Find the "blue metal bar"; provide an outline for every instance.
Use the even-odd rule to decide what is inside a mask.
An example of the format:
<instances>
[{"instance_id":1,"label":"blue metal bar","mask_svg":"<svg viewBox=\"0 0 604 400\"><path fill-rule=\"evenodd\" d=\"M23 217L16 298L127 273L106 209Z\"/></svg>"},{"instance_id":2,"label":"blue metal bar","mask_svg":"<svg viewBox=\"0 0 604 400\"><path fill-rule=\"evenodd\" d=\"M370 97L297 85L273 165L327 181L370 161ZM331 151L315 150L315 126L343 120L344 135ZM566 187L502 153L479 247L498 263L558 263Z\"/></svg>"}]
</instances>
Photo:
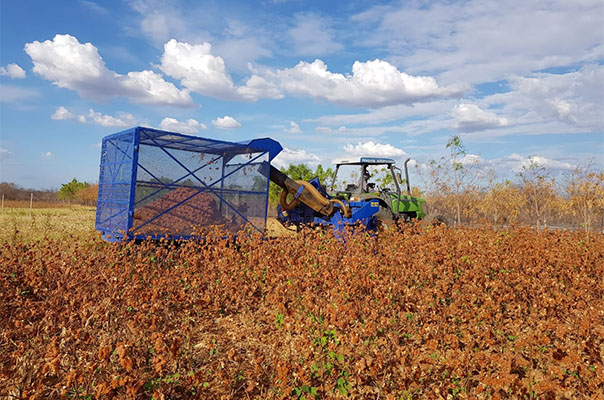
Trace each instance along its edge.
<instances>
[{"instance_id":1,"label":"blue metal bar","mask_svg":"<svg viewBox=\"0 0 604 400\"><path fill-rule=\"evenodd\" d=\"M171 158L176 162L184 169L189 172L192 172L183 164L164 148L158 145L159 148L163 151ZM200 182L204 186L212 191L212 193L220 198L220 197L211 187L215 185L218 181L213 182L212 184L208 185L198 177L194 174L191 175ZM225 178L229 176L248 165L257 159L265 153L261 153L249 162L243 165L232 171L223 178ZM153 139L149 139L152 141L157 144Z\"/></svg>"},{"instance_id":2,"label":"blue metal bar","mask_svg":"<svg viewBox=\"0 0 604 400\"><path fill-rule=\"evenodd\" d=\"M102 147L101 150L101 158L99 183L97 199L97 202L101 199L103 198L104 189L101 184L104 180L104 174L105 172L103 164L103 155L105 154L106 150L106 141L103 141ZM95 227L98 229L100 222L100 213L96 213L95 218Z\"/></svg>"},{"instance_id":3,"label":"blue metal bar","mask_svg":"<svg viewBox=\"0 0 604 400\"><path fill-rule=\"evenodd\" d=\"M267 183L266 188L266 192L264 193L266 197L265 204L265 211L264 215L265 227L266 229L266 223L268 216L269 199L270 183L270 177L266 176ZM270 163L269 161L265 161L263 162L268 164L267 168L262 168L262 170L269 171L270 171ZM270 158L270 154L269 152L269 156Z\"/></svg>"},{"instance_id":4,"label":"blue metal bar","mask_svg":"<svg viewBox=\"0 0 604 400\"><path fill-rule=\"evenodd\" d=\"M132 145L133 147L132 165L131 180L130 197L130 201L128 209L128 219L127 226L124 233L130 237L130 229L133 225L134 205L135 198L138 160L139 148L140 132L140 128L136 128L134 132Z\"/></svg>"},{"instance_id":5,"label":"blue metal bar","mask_svg":"<svg viewBox=\"0 0 604 400\"><path fill-rule=\"evenodd\" d=\"M144 139L152 140L157 146L156 138L161 140L161 136L167 135L180 137L189 139L191 137L189 136L173 132L162 131L150 128L143 128L139 127L138 129L141 129L141 133L146 136ZM195 138L198 139L205 140L213 145L222 144L228 149L236 148L245 149L247 150L249 147L241 144L213 139ZM263 148L254 149L260 151L264 150Z\"/></svg>"},{"instance_id":6,"label":"blue metal bar","mask_svg":"<svg viewBox=\"0 0 604 400\"><path fill-rule=\"evenodd\" d=\"M220 213L222 214L223 204L224 187L225 167L226 163L226 159L224 156L222 160L221 177L221 183L220 192L221 194L219 208Z\"/></svg>"}]
</instances>

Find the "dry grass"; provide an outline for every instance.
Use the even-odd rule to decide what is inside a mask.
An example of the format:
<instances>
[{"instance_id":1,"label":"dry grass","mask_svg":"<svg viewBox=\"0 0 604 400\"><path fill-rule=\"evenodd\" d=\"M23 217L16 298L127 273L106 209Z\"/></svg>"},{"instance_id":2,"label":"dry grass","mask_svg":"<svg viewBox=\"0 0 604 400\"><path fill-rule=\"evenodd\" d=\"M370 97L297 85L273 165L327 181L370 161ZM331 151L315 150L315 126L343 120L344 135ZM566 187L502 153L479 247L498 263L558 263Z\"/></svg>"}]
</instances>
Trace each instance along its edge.
<instances>
[{"instance_id":1,"label":"dry grass","mask_svg":"<svg viewBox=\"0 0 604 400\"><path fill-rule=\"evenodd\" d=\"M35 203L30 216L29 202L10 202L11 207L7 207L7 202L5 202L5 208L0 211L0 243L8 241L12 243L23 242L27 243L45 238L54 239L66 238L70 235L82 238L98 235L94 227L95 215L95 209L89 206L70 205L57 203ZM274 218L268 218L266 225L267 237L279 237L296 235L296 231L285 227Z\"/></svg>"},{"instance_id":2,"label":"dry grass","mask_svg":"<svg viewBox=\"0 0 604 400\"><path fill-rule=\"evenodd\" d=\"M94 227L95 209L90 207L73 205L64 207L50 208L35 208L31 211L27 208L5 208L0 211L0 243L7 242L15 243L20 242L31 242L47 238L52 239L66 238L70 235L81 238L90 237L97 234Z\"/></svg>"},{"instance_id":3,"label":"dry grass","mask_svg":"<svg viewBox=\"0 0 604 400\"><path fill-rule=\"evenodd\" d=\"M68 208L73 207L76 205L65 202L57 201L33 201L33 209L48 208ZM30 209L30 200L4 200L4 208L23 208Z\"/></svg>"}]
</instances>

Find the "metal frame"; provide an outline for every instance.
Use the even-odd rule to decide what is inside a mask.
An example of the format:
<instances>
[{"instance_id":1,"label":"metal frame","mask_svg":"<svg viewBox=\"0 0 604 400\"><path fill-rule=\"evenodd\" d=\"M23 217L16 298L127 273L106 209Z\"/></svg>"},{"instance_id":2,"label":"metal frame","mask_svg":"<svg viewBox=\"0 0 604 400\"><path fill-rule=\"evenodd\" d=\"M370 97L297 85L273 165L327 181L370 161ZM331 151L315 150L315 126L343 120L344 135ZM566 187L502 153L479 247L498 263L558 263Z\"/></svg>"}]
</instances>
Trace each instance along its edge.
<instances>
[{"instance_id":1,"label":"metal frame","mask_svg":"<svg viewBox=\"0 0 604 400\"><path fill-rule=\"evenodd\" d=\"M152 223L157 224L157 220L202 193L211 193L219 203L219 211L223 215L225 205L245 223L249 224L262 233L262 229L254 223L225 196L231 194L265 196L263 214L257 202L254 209L262 214L265 222L268 215L268 194L270 182L267 165L283 149L279 143L271 139L266 138L236 143L185 135L143 127L137 127L107 136L103 140L96 226L103 234L105 240L118 241L125 237L131 239L151 237L159 238L167 235L157 232L151 235L133 232ZM137 207L163 190L171 191L179 188L188 188L194 190L191 194L168 207L134 228L134 212ZM183 175L168 184L157 177L157 169L154 174L146 163L139 159L141 145L159 148L166 158L175 162L182 170ZM266 186L263 190L225 189L225 179L235 175L248 166L258 166L258 172L266 177ZM116 173L123 170L123 166L131 164L129 170L129 197L127 202L116 202L112 188L126 183L117 181ZM213 155L209 162L192 169L184 164L171 150ZM222 165L220 178L208 184L197 174L209 165L213 165L221 159ZM136 200L137 188L142 186L152 187L158 189L140 199ZM113 222L113 218L127 211L127 227L118 227ZM114 146L112 157L121 152L121 157L118 162L104 158L109 146ZM250 154L249 160L230 165L227 163L236 156ZM113 212L108 216L103 213L105 207L120 205L124 206L117 213ZM195 187L178 183L188 178L195 180ZM139 169L149 176L151 180L139 180ZM194 236L177 234L168 236L175 238L190 238ZM124 149L118 145L120 141L125 141L131 148ZM226 167L234 167L227 174ZM112 164L118 165L117 169L112 169ZM174 213L177 218L187 219Z\"/></svg>"}]
</instances>

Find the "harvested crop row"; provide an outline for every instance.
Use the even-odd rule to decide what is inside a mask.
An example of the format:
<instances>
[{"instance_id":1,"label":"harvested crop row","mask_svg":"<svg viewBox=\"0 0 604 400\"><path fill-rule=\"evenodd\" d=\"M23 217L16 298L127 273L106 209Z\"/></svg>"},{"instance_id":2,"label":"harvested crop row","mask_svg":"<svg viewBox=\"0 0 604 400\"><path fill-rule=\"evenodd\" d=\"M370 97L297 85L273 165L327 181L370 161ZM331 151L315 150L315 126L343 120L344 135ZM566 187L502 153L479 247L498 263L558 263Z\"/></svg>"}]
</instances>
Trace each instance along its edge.
<instances>
[{"instance_id":1,"label":"harvested crop row","mask_svg":"<svg viewBox=\"0 0 604 400\"><path fill-rule=\"evenodd\" d=\"M564 398L598 397L604 388L604 236L570 232L539 232L527 229L504 230L441 228L382 233L379 240L364 233L351 234L343 245L328 232L312 231L270 241L240 236L236 245L227 240L209 238L206 243L108 244L98 240L45 241L31 244L3 245L0 257L1 290L0 303L0 396L89 396L93 398L276 398L291 397L412 398L436 397L471 398L525 397Z\"/></svg>"}]
</instances>

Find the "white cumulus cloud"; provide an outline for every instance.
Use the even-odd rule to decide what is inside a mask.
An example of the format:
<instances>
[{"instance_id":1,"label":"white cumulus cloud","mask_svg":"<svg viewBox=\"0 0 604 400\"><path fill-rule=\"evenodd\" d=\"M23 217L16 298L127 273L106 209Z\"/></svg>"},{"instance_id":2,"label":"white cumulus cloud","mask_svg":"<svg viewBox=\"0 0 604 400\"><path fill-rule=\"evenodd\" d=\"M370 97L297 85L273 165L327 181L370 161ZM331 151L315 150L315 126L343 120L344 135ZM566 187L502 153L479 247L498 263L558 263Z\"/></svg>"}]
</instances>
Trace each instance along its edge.
<instances>
[{"instance_id":1,"label":"white cumulus cloud","mask_svg":"<svg viewBox=\"0 0 604 400\"><path fill-rule=\"evenodd\" d=\"M473 154L465 154L460 160L459 158L459 162L463 165L467 166L476 165L484 163L484 159L479 155Z\"/></svg>"},{"instance_id":2,"label":"white cumulus cloud","mask_svg":"<svg viewBox=\"0 0 604 400\"><path fill-rule=\"evenodd\" d=\"M212 124L216 127L222 129L233 129L240 128L241 124L231 116L225 116L212 120Z\"/></svg>"},{"instance_id":3,"label":"white cumulus cloud","mask_svg":"<svg viewBox=\"0 0 604 400\"><path fill-rule=\"evenodd\" d=\"M42 154L42 158L47 159L51 159L55 158L55 156L52 152L48 151L49 152L46 152Z\"/></svg>"},{"instance_id":4,"label":"white cumulus cloud","mask_svg":"<svg viewBox=\"0 0 604 400\"><path fill-rule=\"evenodd\" d=\"M412 76L400 71L390 63L378 59L365 62L356 61L352 68L352 75L329 72L327 66L322 60L317 59L312 63L300 62L294 68L279 70L275 73L283 89L294 96L309 97L320 100L324 100L341 105L374 108L389 105L416 102L433 98L452 97L457 96L470 88L464 84L455 84L444 87L438 85L434 77L424 76Z\"/></svg>"},{"instance_id":5,"label":"white cumulus cloud","mask_svg":"<svg viewBox=\"0 0 604 400\"><path fill-rule=\"evenodd\" d=\"M460 103L455 106L452 113L455 120L455 129L462 132L470 132L495 128L508 125L509 121L507 118L499 117L493 113L483 110L475 104L467 103Z\"/></svg>"},{"instance_id":6,"label":"white cumulus cloud","mask_svg":"<svg viewBox=\"0 0 604 400\"><path fill-rule=\"evenodd\" d=\"M227 74L225 64L222 58L211 54L211 44L205 43L194 45L177 41L173 39L164 44L164 53L161 60L160 69L168 75L181 80L182 85L196 92L211 96L223 97L234 92L234 85L229 75Z\"/></svg>"},{"instance_id":7,"label":"white cumulus cloud","mask_svg":"<svg viewBox=\"0 0 604 400\"><path fill-rule=\"evenodd\" d=\"M26 77L26 72L19 65L12 63L10 64L9 64L5 67L0 66L0 75L4 76L8 76L11 78L18 79L22 79Z\"/></svg>"},{"instance_id":8,"label":"white cumulus cloud","mask_svg":"<svg viewBox=\"0 0 604 400\"><path fill-rule=\"evenodd\" d=\"M174 118L167 117L162 120L159 127L163 130L186 134L194 134L199 132L199 130L204 130L208 128L205 124L201 123L194 119L190 119L181 122Z\"/></svg>"},{"instance_id":9,"label":"white cumulus cloud","mask_svg":"<svg viewBox=\"0 0 604 400\"><path fill-rule=\"evenodd\" d=\"M252 75L243 87L235 85L226 68L225 62L221 57L212 54L212 46L208 43L193 45L173 39L164 44L164 53L161 60L160 69L166 74L181 81L182 85L194 92L207 96L228 100L234 100L255 101L261 98L269 98L276 99L284 97L275 85L257 75Z\"/></svg>"},{"instance_id":10,"label":"white cumulus cloud","mask_svg":"<svg viewBox=\"0 0 604 400\"><path fill-rule=\"evenodd\" d=\"M71 119L75 117L76 116L65 107L64 106L60 106L51 117L51 119L56 120L66 120Z\"/></svg>"},{"instance_id":11,"label":"white cumulus cloud","mask_svg":"<svg viewBox=\"0 0 604 400\"><path fill-rule=\"evenodd\" d=\"M493 103L500 103L504 105L504 110L511 114L516 114L524 116L526 122L549 121L558 121L570 126L597 131L602 131L604 127L604 95L604 66L598 65L587 65L579 70L563 74L551 74L541 73L526 77L515 76L509 79L512 90L507 93L490 96L487 100Z\"/></svg>"},{"instance_id":12,"label":"white cumulus cloud","mask_svg":"<svg viewBox=\"0 0 604 400\"><path fill-rule=\"evenodd\" d=\"M104 115L91 109L89 109L88 117L95 123L103 126L110 127L127 127L137 125L138 121L132 114L126 113L119 113L116 117L108 115Z\"/></svg>"},{"instance_id":13,"label":"white cumulus cloud","mask_svg":"<svg viewBox=\"0 0 604 400\"><path fill-rule=\"evenodd\" d=\"M34 41L25 45L25 51L31 58L34 65L33 69L36 74L50 81L58 87L74 90L82 97L94 100L104 100L115 96L125 97L134 103L160 105L187 106L192 106L193 102L187 89L178 89L175 85L164 80L162 76L152 71L130 72L126 75L121 75L107 68L96 47L90 43L81 44L76 37L69 35L56 35L53 39L42 42Z\"/></svg>"},{"instance_id":14,"label":"white cumulus cloud","mask_svg":"<svg viewBox=\"0 0 604 400\"><path fill-rule=\"evenodd\" d=\"M494 164L499 165L515 172L520 172L525 169L530 169L531 167L544 168L548 170L569 171L575 169L576 166L568 162L557 160L542 156L535 155L523 156L517 153L512 153L506 157L499 159L493 160Z\"/></svg>"},{"instance_id":15,"label":"white cumulus cloud","mask_svg":"<svg viewBox=\"0 0 604 400\"><path fill-rule=\"evenodd\" d=\"M111 127L126 127L138 125L138 121L132 114L123 112L118 112L116 116L105 115L92 109L89 109L87 115L81 114L75 114L63 106L60 106L50 118L54 120L76 120L81 123L87 123L88 121L102 126Z\"/></svg>"},{"instance_id":16,"label":"white cumulus cloud","mask_svg":"<svg viewBox=\"0 0 604 400\"><path fill-rule=\"evenodd\" d=\"M315 166L321 162L321 158L313 153L309 153L303 149L292 149L284 147L282 151L273 159L272 164L277 168L286 167L291 164L305 164L309 166Z\"/></svg>"},{"instance_id":17,"label":"white cumulus cloud","mask_svg":"<svg viewBox=\"0 0 604 400\"><path fill-rule=\"evenodd\" d=\"M389 144L376 143L372 141L366 142L359 142L355 145L356 144L348 144L344 146L344 151L349 154L357 156L384 157L399 157L407 155L403 150L395 147Z\"/></svg>"},{"instance_id":18,"label":"white cumulus cloud","mask_svg":"<svg viewBox=\"0 0 604 400\"><path fill-rule=\"evenodd\" d=\"M290 121L290 125L289 128L285 128L284 131L286 133L294 134L298 134L302 133L302 131L299 125L294 121Z\"/></svg>"},{"instance_id":19,"label":"white cumulus cloud","mask_svg":"<svg viewBox=\"0 0 604 400\"><path fill-rule=\"evenodd\" d=\"M130 98L135 102L140 104L159 105L165 105L188 106L194 104L187 89L180 90L173 84L164 80L161 75L152 71L146 70L137 72L128 72L127 76L120 80L121 85L125 90L125 96Z\"/></svg>"}]
</instances>

